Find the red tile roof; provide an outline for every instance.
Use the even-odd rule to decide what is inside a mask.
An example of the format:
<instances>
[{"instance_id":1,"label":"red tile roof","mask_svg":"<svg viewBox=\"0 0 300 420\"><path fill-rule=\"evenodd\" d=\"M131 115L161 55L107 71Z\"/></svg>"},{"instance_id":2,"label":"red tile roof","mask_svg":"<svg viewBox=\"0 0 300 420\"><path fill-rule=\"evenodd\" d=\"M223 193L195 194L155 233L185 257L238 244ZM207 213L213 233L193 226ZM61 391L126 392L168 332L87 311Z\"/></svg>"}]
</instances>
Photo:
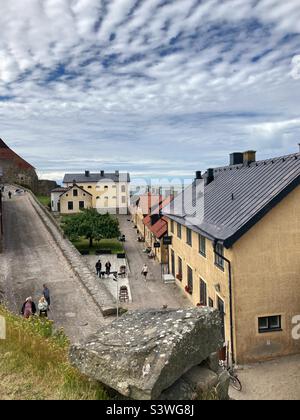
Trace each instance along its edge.
<instances>
[{"instance_id":1,"label":"red tile roof","mask_svg":"<svg viewBox=\"0 0 300 420\"><path fill-rule=\"evenodd\" d=\"M7 160L12 162L17 166L22 169L34 169L33 166L26 161L9 148L1 138L0 141L0 160Z\"/></svg>"},{"instance_id":2,"label":"red tile roof","mask_svg":"<svg viewBox=\"0 0 300 420\"><path fill-rule=\"evenodd\" d=\"M167 233L168 229L168 223L166 218L164 217L160 217L152 226L151 222L152 222L150 213L143 220L143 222L154 235L159 239ZM169 196L163 200L161 196L160 197L159 209L161 210L166 206L174 199L173 195ZM153 212L155 214L156 214L155 209L154 207ZM157 208L158 206L158 202L156 206Z\"/></svg>"}]
</instances>

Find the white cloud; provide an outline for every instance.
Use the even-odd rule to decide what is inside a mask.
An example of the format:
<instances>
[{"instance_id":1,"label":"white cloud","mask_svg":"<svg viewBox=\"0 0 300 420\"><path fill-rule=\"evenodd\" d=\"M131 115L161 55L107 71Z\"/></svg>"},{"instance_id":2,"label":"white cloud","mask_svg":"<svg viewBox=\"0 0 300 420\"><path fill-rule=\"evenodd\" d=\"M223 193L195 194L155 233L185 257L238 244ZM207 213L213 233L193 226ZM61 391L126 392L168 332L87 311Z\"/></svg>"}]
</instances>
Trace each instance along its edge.
<instances>
[{"instance_id":1,"label":"white cloud","mask_svg":"<svg viewBox=\"0 0 300 420\"><path fill-rule=\"evenodd\" d=\"M113 166L119 163L138 173L142 172L134 163L143 162L143 170L166 173L176 173L182 159L185 163L183 170L205 169L205 165L219 164L233 147L244 148L256 143L263 154L269 152L271 143L278 153L292 152L300 135L298 105L300 70L299 51L300 29L300 8L298 0L281 1L277 0L229 0L225 2L217 0L175 0L160 7L162 0L106 0L0 0L1 13L0 66L0 112L1 136L23 153L41 170L55 174L70 169L96 165ZM46 156L53 162L59 154L63 160L47 166ZM98 163L91 157L102 157Z\"/></svg>"}]
</instances>

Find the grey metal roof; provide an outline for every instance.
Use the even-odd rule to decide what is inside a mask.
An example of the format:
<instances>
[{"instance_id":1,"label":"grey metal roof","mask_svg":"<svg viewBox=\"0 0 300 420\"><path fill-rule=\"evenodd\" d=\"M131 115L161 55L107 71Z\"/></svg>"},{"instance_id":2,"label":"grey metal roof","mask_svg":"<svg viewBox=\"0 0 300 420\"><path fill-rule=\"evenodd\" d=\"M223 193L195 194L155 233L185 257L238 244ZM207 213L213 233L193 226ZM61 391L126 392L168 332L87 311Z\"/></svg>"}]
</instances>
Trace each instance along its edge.
<instances>
[{"instance_id":1,"label":"grey metal roof","mask_svg":"<svg viewBox=\"0 0 300 420\"><path fill-rule=\"evenodd\" d=\"M118 173L120 174L112 173L105 173L102 176L100 172L98 173L91 173L87 177L85 173L75 174L65 174L63 181L63 183L73 183L74 181L77 183L90 183L102 181L106 181L105 180L117 183L120 182L130 182L130 174L128 173Z\"/></svg>"},{"instance_id":2,"label":"grey metal roof","mask_svg":"<svg viewBox=\"0 0 300 420\"><path fill-rule=\"evenodd\" d=\"M262 161L254 162L249 165L237 165L214 169L214 180L204 188L203 195L201 189L202 181L196 181L190 186L167 207L163 210L164 214L175 220L208 237L222 242L228 248L265 215L290 192L300 184L300 153L291 155Z\"/></svg>"}]
</instances>

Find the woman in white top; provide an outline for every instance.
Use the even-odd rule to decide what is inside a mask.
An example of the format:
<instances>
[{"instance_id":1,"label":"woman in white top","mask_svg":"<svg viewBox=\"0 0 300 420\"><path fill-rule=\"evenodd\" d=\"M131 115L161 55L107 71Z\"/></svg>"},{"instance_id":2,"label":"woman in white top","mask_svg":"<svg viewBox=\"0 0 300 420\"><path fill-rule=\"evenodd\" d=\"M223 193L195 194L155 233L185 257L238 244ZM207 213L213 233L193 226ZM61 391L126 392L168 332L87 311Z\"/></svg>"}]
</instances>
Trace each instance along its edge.
<instances>
[{"instance_id":1,"label":"woman in white top","mask_svg":"<svg viewBox=\"0 0 300 420\"><path fill-rule=\"evenodd\" d=\"M49 306L44 296L39 300L38 306L39 312L40 317L48 317L48 306Z\"/></svg>"}]
</instances>

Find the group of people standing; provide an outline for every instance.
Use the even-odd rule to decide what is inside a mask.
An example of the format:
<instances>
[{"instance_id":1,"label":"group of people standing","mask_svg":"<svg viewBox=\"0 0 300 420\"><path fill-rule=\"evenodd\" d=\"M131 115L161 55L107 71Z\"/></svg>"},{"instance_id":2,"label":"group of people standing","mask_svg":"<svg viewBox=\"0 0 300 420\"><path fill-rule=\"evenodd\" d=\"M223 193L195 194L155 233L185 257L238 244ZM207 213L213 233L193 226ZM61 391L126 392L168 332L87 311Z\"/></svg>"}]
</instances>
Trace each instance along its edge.
<instances>
[{"instance_id":1,"label":"group of people standing","mask_svg":"<svg viewBox=\"0 0 300 420\"><path fill-rule=\"evenodd\" d=\"M21 309L21 313L23 317L27 319L36 314L38 308L39 314L39 316L42 317L47 318L48 316L48 312L50 309L51 300L50 297L50 291L46 284L45 285L44 283L43 288L42 296L39 301L37 307L32 297L28 297L23 304Z\"/></svg>"},{"instance_id":2,"label":"group of people standing","mask_svg":"<svg viewBox=\"0 0 300 420\"><path fill-rule=\"evenodd\" d=\"M102 274L104 274L110 277L111 271L112 264L108 260L105 264L105 271L102 271L102 263L100 259L99 259L96 264L95 267L97 276L100 278L102 277Z\"/></svg>"}]
</instances>

